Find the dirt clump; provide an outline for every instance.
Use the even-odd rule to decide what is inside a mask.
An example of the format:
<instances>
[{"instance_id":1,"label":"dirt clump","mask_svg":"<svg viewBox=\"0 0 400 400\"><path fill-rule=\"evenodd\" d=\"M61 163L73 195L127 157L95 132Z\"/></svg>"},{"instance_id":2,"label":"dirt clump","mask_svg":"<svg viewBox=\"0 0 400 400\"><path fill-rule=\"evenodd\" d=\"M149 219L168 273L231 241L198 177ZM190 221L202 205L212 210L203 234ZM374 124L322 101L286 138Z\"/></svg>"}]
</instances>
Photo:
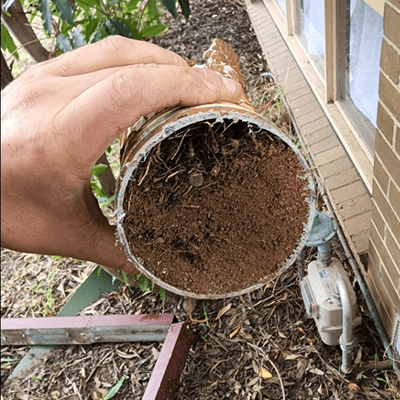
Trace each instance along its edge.
<instances>
[{"instance_id":1,"label":"dirt clump","mask_svg":"<svg viewBox=\"0 0 400 400\"><path fill-rule=\"evenodd\" d=\"M145 268L161 280L179 289L198 294L226 294L236 292L264 281L283 266L297 244L302 234L309 210L307 199L307 180L299 160L291 148L279 138L265 131L257 132L256 128L243 122L223 121L205 121L176 132L154 147L145 160L135 171L135 175L125 192L124 207L126 214L123 225L132 254L141 259Z\"/></svg>"}]
</instances>

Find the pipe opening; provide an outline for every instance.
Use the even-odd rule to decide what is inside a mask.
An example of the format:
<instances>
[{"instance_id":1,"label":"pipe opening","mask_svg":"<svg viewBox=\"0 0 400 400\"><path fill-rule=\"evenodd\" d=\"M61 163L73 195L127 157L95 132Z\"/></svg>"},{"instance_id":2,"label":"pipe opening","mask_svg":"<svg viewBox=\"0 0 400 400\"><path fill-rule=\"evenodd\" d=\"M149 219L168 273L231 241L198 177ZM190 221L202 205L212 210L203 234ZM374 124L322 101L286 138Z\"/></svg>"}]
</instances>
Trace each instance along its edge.
<instances>
[{"instance_id":1,"label":"pipe opening","mask_svg":"<svg viewBox=\"0 0 400 400\"><path fill-rule=\"evenodd\" d=\"M295 260L300 247L304 246L313 206L313 192L305 165L293 149L293 145L255 123L225 117L194 121L175 131L169 129L168 134L163 137L163 130L159 132L159 141L149 137L148 147L142 145L129 162L135 165L124 179L129 179L121 195L123 214L121 225L123 233L121 241L128 256L140 270L161 286L176 293L203 298L229 297L252 290L273 278ZM138 163L139 153L145 154Z\"/></svg>"}]
</instances>

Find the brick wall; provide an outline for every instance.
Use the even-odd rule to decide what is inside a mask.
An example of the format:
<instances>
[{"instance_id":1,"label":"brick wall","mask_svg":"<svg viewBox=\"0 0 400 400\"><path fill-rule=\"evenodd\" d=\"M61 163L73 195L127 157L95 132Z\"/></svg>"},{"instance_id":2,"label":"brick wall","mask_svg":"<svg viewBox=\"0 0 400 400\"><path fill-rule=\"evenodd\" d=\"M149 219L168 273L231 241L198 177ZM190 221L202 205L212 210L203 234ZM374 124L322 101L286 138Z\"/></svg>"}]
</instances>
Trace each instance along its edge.
<instances>
[{"instance_id":1,"label":"brick wall","mask_svg":"<svg viewBox=\"0 0 400 400\"><path fill-rule=\"evenodd\" d=\"M373 200L369 248L369 262L367 276L368 283L388 334L392 334L396 313L400 313L400 82L400 0L388 0L385 5L384 14L384 36L382 47L380 68L379 99L374 165Z\"/></svg>"}]
</instances>

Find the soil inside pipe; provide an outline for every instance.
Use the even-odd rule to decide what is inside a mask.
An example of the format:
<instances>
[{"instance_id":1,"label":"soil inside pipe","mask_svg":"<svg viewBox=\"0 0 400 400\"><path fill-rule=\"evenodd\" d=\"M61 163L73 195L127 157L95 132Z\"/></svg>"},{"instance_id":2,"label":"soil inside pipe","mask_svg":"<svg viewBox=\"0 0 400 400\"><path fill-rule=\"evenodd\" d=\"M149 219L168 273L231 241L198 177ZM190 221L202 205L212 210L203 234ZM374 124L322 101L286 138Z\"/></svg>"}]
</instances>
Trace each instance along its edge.
<instances>
[{"instance_id":1,"label":"soil inside pipe","mask_svg":"<svg viewBox=\"0 0 400 400\"><path fill-rule=\"evenodd\" d=\"M154 147L145 160L137 169L125 193L124 208L126 215L123 225L132 254L141 259L145 268L161 280L179 289L198 294L225 294L235 292L264 281L272 274L282 267L300 240L309 211L307 181L301 164L294 152L279 138L246 123L229 121L219 122L207 120L174 133Z\"/></svg>"}]
</instances>

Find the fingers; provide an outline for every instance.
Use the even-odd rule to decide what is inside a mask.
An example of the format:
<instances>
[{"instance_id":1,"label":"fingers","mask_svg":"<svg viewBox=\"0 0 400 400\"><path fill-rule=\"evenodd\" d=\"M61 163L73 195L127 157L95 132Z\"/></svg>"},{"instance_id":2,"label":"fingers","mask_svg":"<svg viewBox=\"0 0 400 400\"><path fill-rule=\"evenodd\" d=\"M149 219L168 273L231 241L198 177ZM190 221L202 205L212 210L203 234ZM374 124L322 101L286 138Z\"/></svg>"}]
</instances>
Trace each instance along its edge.
<instances>
[{"instance_id":1,"label":"fingers","mask_svg":"<svg viewBox=\"0 0 400 400\"><path fill-rule=\"evenodd\" d=\"M68 137L64 141L71 147L66 153L74 154L74 158L81 157L80 167L85 165L89 168L98 158L111 142L117 137L129 126L136 122L142 115L146 115L153 111L177 105L186 106L192 106L220 101L237 102L243 94L240 84L232 80L223 78L213 71L198 69L167 66L162 68L124 68L84 92L61 111L57 116L55 122L55 135L66 135L65 127L68 127ZM77 148L81 149L80 153L76 154Z\"/></svg>"},{"instance_id":2,"label":"fingers","mask_svg":"<svg viewBox=\"0 0 400 400\"><path fill-rule=\"evenodd\" d=\"M151 63L184 66L188 66L185 60L176 54L150 43L126 38L119 36L112 36L99 42L79 48L47 62L42 66L50 73L55 75L64 77L85 74L107 68L126 66L141 63Z\"/></svg>"}]
</instances>

